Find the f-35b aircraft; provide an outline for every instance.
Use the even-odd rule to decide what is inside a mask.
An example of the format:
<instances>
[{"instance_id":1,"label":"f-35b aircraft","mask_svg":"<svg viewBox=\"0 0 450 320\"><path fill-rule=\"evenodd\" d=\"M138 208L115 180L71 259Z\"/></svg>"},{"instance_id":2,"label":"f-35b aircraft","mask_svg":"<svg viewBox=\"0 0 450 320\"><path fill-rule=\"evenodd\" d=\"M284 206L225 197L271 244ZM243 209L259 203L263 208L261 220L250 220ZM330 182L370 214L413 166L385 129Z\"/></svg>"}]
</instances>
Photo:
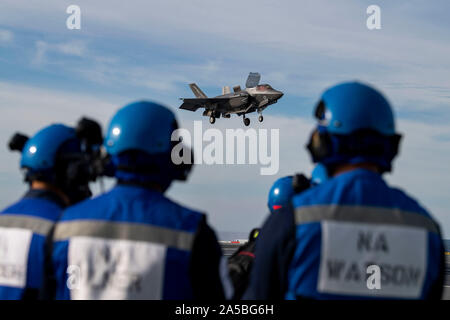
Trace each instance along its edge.
<instances>
[{"instance_id":1,"label":"f-35b aircraft","mask_svg":"<svg viewBox=\"0 0 450 320\"><path fill-rule=\"evenodd\" d=\"M215 119L221 116L225 118L230 118L231 114L236 114L243 117L243 121L246 127L250 124L250 119L245 116L248 113L257 111L259 115L258 119L260 123L263 121L262 111L270 105L275 103L283 96L283 92L273 89L269 84L259 84L260 78L260 74L251 72L248 77L246 83L246 87L243 91L239 85L234 87L232 93L229 86L224 86L222 90L222 95L210 98L208 98L202 90L194 83L189 85L196 98L181 98L183 102L179 109L194 111L200 108L204 108L203 116L209 116L209 120L211 124L215 123Z\"/></svg>"}]
</instances>

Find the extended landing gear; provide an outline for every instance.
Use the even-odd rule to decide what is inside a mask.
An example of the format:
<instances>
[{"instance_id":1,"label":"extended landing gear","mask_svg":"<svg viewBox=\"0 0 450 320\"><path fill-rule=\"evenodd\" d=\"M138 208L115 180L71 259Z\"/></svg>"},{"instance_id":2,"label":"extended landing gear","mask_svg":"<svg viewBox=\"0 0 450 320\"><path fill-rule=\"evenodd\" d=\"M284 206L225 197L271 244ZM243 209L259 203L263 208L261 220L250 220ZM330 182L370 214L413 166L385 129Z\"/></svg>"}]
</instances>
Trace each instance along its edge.
<instances>
[{"instance_id":1,"label":"extended landing gear","mask_svg":"<svg viewBox=\"0 0 450 320\"><path fill-rule=\"evenodd\" d=\"M244 114L243 121L245 126L249 126L250 124L250 119L245 117L245 116Z\"/></svg>"},{"instance_id":2,"label":"extended landing gear","mask_svg":"<svg viewBox=\"0 0 450 320\"><path fill-rule=\"evenodd\" d=\"M212 125L213 124L215 123L215 117L214 116L210 116L209 121Z\"/></svg>"},{"instance_id":3,"label":"extended landing gear","mask_svg":"<svg viewBox=\"0 0 450 320\"><path fill-rule=\"evenodd\" d=\"M263 122L263 116L261 115L259 115L258 120L259 122Z\"/></svg>"}]
</instances>

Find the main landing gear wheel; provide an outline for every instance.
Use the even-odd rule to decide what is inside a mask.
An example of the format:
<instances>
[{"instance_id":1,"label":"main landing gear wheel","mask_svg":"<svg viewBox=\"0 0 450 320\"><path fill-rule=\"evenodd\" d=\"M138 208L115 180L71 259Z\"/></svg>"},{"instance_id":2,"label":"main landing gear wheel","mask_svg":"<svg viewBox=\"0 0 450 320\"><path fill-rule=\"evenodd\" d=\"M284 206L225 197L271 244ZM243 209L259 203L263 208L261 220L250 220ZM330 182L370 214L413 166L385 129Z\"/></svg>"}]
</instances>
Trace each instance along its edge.
<instances>
[{"instance_id":1,"label":"main landing gear wheel","mask_svg":"<svg viewBox=\"0 0 450 320\"><path fill-rule=\"evenodd\" d=\"M215 122L215 117L211 116L209 119L209 122L212 124L216 123Z\"/></svg>"},{"instance_id":2,"label":"main landing gear wheel","mask_svg":"<svg viewBox=\"0 0 450 320\"><path fill-rule=\"evenodd\" d=\"M263 122L263 116L261 115L259 115L258 120L259 122Z\"/></svg>"},{"instance_id":3,"label":"main landing gear wheel","mask_svg":"<svg viewBox=\"0 0 450 320\"><path fill-rule=\"evenodd\" d=\"M250 119L248 118L244 118L243 121L245 126L249 126L250 122Z\"/></svg>"}]
</instances>

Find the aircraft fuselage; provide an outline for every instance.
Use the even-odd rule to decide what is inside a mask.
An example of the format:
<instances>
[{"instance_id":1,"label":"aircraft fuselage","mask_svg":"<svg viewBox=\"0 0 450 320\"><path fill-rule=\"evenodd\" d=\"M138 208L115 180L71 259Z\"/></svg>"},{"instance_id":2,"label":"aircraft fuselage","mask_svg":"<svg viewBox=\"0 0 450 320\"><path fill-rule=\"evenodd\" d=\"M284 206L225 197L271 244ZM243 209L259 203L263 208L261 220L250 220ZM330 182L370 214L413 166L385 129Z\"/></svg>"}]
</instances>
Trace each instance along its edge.
<instances>
[{"instance_id":1,"label":"aircraft fuselage","mask_svg":"<svg viewBox=\"0 0 450 320\"><path fill-rule=\"evenodd\" d=\"M182 98L183 103L179 108L195 112L198 108L204 108L203 116L210 116L210 123L214 123L216 118L222 117L229 118L231 114L242 115L246 126L250 123L249 119L244 116L248 113L257 112L259 113L258 121L263 122L262 111L270 105L275 103L283 96L283 92L273 89L269 84L259 84L260 75L257 73L250 73L246 83L246 87L243 91L239 86L234 87L232 93L228 86L223 87L223 94L215 97L209 98L194 82L189 85L196 98Z\"/></svg>"}]
</instances>

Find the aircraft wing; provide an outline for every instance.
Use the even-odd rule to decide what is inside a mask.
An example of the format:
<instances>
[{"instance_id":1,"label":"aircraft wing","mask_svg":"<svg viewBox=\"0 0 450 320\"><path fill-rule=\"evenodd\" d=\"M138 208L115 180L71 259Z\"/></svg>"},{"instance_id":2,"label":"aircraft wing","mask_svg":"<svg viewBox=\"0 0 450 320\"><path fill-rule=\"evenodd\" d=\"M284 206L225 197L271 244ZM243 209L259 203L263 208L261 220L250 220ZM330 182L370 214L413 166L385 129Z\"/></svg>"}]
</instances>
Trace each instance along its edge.
<instances>
[{"instance_id":1,"label":"aircraft wing","mask_svg":"<svg viewBox=\"0 0 450 320\"><path fill-rule=\"evenodd\" d=\"M197 109L202 108L210 109L214 108L213 105L215 105L227 102L231 99L227 97L223 97L225 98L186 98L181 100L183 100L183 104L178 108L191 111L196 111Z\"/></svg>"}]
</instances>

